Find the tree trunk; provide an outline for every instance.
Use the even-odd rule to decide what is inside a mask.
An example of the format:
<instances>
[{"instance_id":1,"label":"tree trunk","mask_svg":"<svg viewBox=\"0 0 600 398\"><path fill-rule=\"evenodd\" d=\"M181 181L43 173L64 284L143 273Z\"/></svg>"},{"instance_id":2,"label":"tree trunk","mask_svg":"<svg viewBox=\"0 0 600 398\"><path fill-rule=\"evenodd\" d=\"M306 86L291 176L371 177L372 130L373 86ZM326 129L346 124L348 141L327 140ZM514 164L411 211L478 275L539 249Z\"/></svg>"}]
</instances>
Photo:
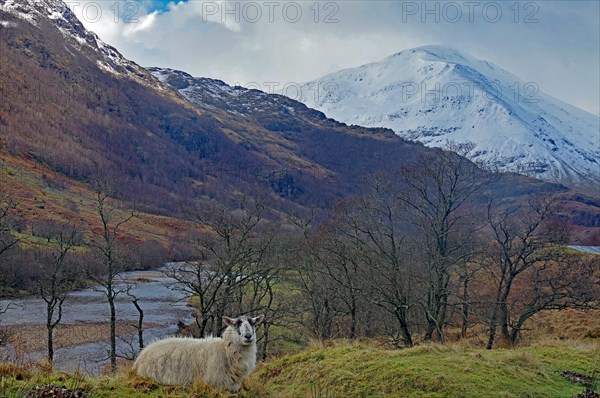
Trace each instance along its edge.
<instances>
[{"instance_id":1,"label":"tree trunk","mask_svg":"<svg viewBox=\"0 0 600 398\"><path fill-rule=\"evenodd\" d=\"M431 289L428 295L427 301L425 309L425 315L426 319L424 339L425 343L430 343L432 340L433 332L435 329L435 323L433 319L432 310L434 300L432 296L433 296L433 291L432 293L433 288L429 288Z\"/></svg>"},{"instance_id":2,"label":"tree trunk","mask_svg":"<svg viewBox=\"0 0 600 398\"><path fill-rule=\"evenodd\" d=\"M489 324L488 337L488 341L486 347L488 350L492 349L494 342L496 334L497 328L497 317L499 304L498 299L495 304L494 302L494 307L492 313Z\"/></svg>"},{"instance_id":3,"label":"tree trunk","mask_svg":"<svg viewBox=\"0 0 600 398\"><path fill-rule=\"evenodd\" d=\"M495 338L496 332L496 320L494 315L492 319L490 322L490 327L488 333L488 341L486 345L486 349L490 350L492 349Z\"/></svg>"},{"instance_id":4,"label":"tree trunk","mask_svg":"<svg viewBox=\"0 0 600 398\"><path fill-rule=\"evenodd\" d=\"M443 327L445 323L447 302L447 288L449 277L446 271L442 270L438 270L435 285L430 287L431 291L430 291L426 309L426 329L424 337L425 342L432 342L433 332L437 332L440 341L444 342Z\"/></svg>"},{"instance_id":5,"label":"tree trunk","mask_svg":"<svg viewBox=\"0 0 600 398\"><path fill-rule=\"evenodd\" d=\"M53 346L53 328L52 324L53 308L50 302L47 302L47 343L48 355L48 359L51 365L53 362L53 357L54 353Z\"/></svg>"},{"instance_id":6,"label":"tree trunk","mask_svg":"<svg viewBox=\"0 0 600 398\"><path fill-rule=\"evenodd\" d=\"M136 299L132 300L133 303L139 315L138 318L137 331L138 329L138 342L140 352L144 347L143 330L143 322L144 314L143 310L139 304L137 297Z\"/></svg>"},{"instance_id":7,"label":"tree trunk","mask_svg":"<svg viewBox=\"0 0 600 398\"><path fill-rule=\"evenodd\" d=\"M435 329L435 325L432 321L430 316L426 314L427 320L425 327L424 342L427 343L431 343L432 340L433 332Z\"/></svg>"},{"instance_id":8,"label":"tree trunk","mask_svg":"<svg viewBox=\"0 0 600 398\"><path fill-rule=\"evenodd\" d=\"M273 290L271 284L271 280L267 279L267 290L269 299L264 312L263 330L264 332L264 343L262 349L262 359L266 360L268 353L268 347L270 335L270 324L268 321L270 314L270 310L273 303L274 297Z\"/></svg>"},{"instance_id":9,"label":"tree trunk","mask_svg":"<svg viewBox=\"0 0 600 398\"><path fill-rule=\"evenodd\" d=\"M374 336L374 327L372 323L372 321L373 311L365 311L364 331L364 335L368 338L370 338Z\"/></svg>"},{"instance_id":10,"label":"tree trunk","mask_svg":"<svg viewBox=\"0 0 600 398\"><path fill-rule=\"evenodd\" d=\"M270 326L268 322L269 321L263 321L263 339L264 339L262 347L262 352L261 356L263 360L267 360L266 359L268 355L269 334L269 330Z\"/></svg>"},{"instance_id":11,"label":"tree trunk","mask_svg":"<svg viewBox=\"0 0 600 398\"><path fill-rule=\"evenodd\" d=\"M509 340L511 344L515 344L518 339L520 335L520 332L524 324L533 314L539 312L537 311L533 311L532 313L526 314L522 314L519 318L515 325L511 327L510 333Z\"/></svg>"},{"instance_id":12,"label":"tree trunk","mask_svg":"<svg viewBox=\"0 0 600 398\"><path fill-rule=\"evenodd\" d=\"M469 300L468 287L469 278L465 277L463 281L462 309L461 310L462 317L461 334L461 338L465 338L467 333L468 327L469 304L468 303Z\"/></svg>"},{"instance_id":13,"label":"tree trunk","mask_svg":"<svg viewBox=\"0 0 600 398\"><path fill-rule=\"evenodd\" d=\"M116 359L116 311L114 301L114 297L111 293L108 298L109 305L110 311L110 354L111 372L115 373L117 368Z\"/></svg>"},{"instance_id":14,"label":"tree trunk","mask_svg":"<svg viewBox=\"0 0 600 398\"><path fill-rule=\"evenodd\" d=\"M350 339L353 340L356 338L357 317L356 298L352 297L352 302L350 312L351 317L350 334Z\"/></svg>"},{"instance_id":15,"label":"tree trunk","mask_svg":"<svg viewBox=\"0 0 600 398\"><path fill-rule=\"evenodd\" d=\"M53 364L53 357L54 353L53 344L53 330L54 328L52 326L48 326L47 333L47 341L48 355L48 359L51 365Z\"/></svg>"},{"instance_id":16,"label":"tree trunk","mask_svg":"<svg viewBox=\"0 0 600 398\"><path fill-rule=\"evenodd\" d=\"M512 345L514 345L516 342L520 334L520 329L521 331L522 324L519 324L512 328L512 329L510 333L509 340Z\"/></svg>"},{"instance_id":17,"label":"tree trunk","mask_svg":"<svg viewBox=\"0 0 600 398\"><path fill-rule=\"evenodd\" d=\"M320 331L321 339L329 339L332 334L331 328L332 330L332 324L331 320L330 311L329 300L325 298L324 302L323 307L322 326Z\"/></svg>"},{"instance_id":18,"label":"tree trunk","mask_svg":"<svg viewBox=\"0 0 600 398\"><path fill-rule=\"evenodd\" d=\"M443 332L444 325L446 320L447 302L447 294L443 294L441 299L439 311L439 314L436 320L436 331L440 342L444 344L445 338Z\"/></svg>"},{"instance_id":19,"label":"tree trunk","mask_svg":"<svg viewBox=\"0 0 600 398\"><path fill-rule=\"evenodd\" d=\"M235 277L228 274L228 279L220 301L217 305L216 314L213 325L213 336L219 336L221 332L222 326L222 317L226 315L225 312L229 304L229 299L231 292L231 280Z\"/></svg>"},{"instance_id":20,"label":"tree trunk","mask_svg":"<svg viewBox=\"0 0 600 398\"><path fill-rule=\"evenodd\" d=\"M509 340L510 342L510 332L508 324L508 307L506 302L502 302L500 306L500 328L502 337L508 342Z\"/></svg>"},{"instance_id":21,"label":"tree trunk","mask_svg":"<svg viewBox=\"0 0 600 398\"><path fill-rule=\"evenodd\" d=\"M490 319L488 335L488 341L486 347L488 350L492 349L496 334L497 330L498 313L504 296L503 290L506 291L506 288L504 287L504 283L506 279L506 265L504 265L501 271L502 275L497 288L496 297L494 304L492 315Z\"/></svg>"},{"instance_id":22,"label":"tree trunk","mask_svg":"<svg viewBox=\"0 0 600 398\"><path fill-rule=\"evenodd\" d=\"M196 318L196 325L198 326L199 332L198 331L199 336L196 337L204 337L207 330L208 324L211 318L208 316L204 315L204 312L202 312L202 321L200 322L196 316L195 320Z\"/></svg>"},{"instance_id":23,"label":"tree trunk","mask_svg":"<svg viewBox=\"0 0 600 398\"><path fill-rule=\"evenodd\" d=\"M399 322L400 330L403 339L406 347L410 348L414 345L412 340L412 336L410 331L408 325L406 318L406 310L402 308L396 311L396 316Z\"/></svg>"},{"instance_id":24,"label":"tree trunk","mask_svg":"<svg viewBox=\"0 0 600 398\"><path fill-rule=\"evenodd\" d=\"M506 341L510 341L509 317L508 302L508 297L510 294L513 279L512 275L507 278L506 286L504 287L504 291L501 298L499 309L501 334Z\"/></svg>"}]
</instances>

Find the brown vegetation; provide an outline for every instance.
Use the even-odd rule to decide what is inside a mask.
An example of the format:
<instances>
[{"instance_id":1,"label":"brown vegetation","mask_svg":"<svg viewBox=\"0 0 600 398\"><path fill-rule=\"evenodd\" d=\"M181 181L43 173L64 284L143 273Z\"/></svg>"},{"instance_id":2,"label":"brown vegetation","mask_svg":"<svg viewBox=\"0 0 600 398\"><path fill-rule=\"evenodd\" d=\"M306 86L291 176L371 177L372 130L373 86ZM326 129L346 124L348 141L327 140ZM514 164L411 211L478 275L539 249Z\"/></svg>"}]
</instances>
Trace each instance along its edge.
<instances>
[{"instance_id":1,"label":"brown vegetation","mask_svg":"<svg viewBox=\"0 0 600 398\"><path fill-rule=\"evenodd\" d=\"M55 330L55 349L65 348L83 344L105 341L109 333L109 321L102 321L100 322L92 322L69 324L59 324ZM9 332L11 337L8 342L15 346L17 345L22 346L26 353L41 352L46 351L46 329L44 325L27 325L27 327L18 326L9 326L5 327ZM123 323L118 323L116 333L120 336L137 333L134 325ZM150 324L145 324L146 328L156 327L156 325Z\"/></svg>"}]
</instances>

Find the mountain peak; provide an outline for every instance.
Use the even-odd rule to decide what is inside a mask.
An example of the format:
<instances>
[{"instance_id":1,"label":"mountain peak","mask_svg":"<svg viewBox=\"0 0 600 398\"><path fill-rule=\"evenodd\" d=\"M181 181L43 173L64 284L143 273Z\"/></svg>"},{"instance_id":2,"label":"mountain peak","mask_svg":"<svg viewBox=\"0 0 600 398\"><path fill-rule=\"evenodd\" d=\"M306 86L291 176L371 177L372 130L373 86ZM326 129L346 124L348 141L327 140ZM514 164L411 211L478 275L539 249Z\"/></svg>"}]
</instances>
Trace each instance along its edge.
<instances>
[{"instance_id":1,"label":"mountain peak","mask_svg":"<svg viewBox=\"0 0 600 398\"><path fill-rule=\"evenodd\" d=\"M387 127L405 139L418 141L430 146L444 146L447 141L476 143L472 158L503 171L514 171L589 191L600 184L600 147L597 134L600 122L598 117L544 94L534 82L527 82L500 67L450 47L439 45L428 45L398 52L380 61L329 74L302 87L301 93L313 93L315 87L329 89L316 95L306 95L300 100L308 106L324 112L327 116L346 123L372 127Z\"/></svg>"},{"instance_id":2,"label":"mountain peak","mask_svg":"<svg viewBox=\"0 0 600 398\"><path fill-rule=\"evenodd\" d=\"M426 45L401 51L394 54L387 59L403 56L416 56L426 58L433 58L446 61L455 60L465 62L470 62L473 58L452 47L441 45Z\"/></svg>"},{"instance_id":3,"label":"mountain peak","mask_svg":"<svg viewBox=\"0 0 600 398\"><path fill-rule=\"evenodd\" d=\"M66 4L61 0L0 0L0 10L14 15L32 24L36 25L40 17L56 20L60 19L67 20L70 11Z\"/></svg>"},{"instance_id":4,"label":"mountain peak","mask_svg":"<svg viewBox=\"0 0 600 398\"><path fill-rule=\"evenodd\" d=\"M516 77L509 72L487 61L479 59L465 52L459 50L455 48L443 45L426 45L401 51L386 58L381 62L396 62L398 59L400 63L407 59L418 59L424 62L439 62L449 64L461 65L472 69L494 71L507 74L511 76Z\"/></svg>"},{"instance_id":5,"label":"mountain peak","mask_svg":"<svg viewBox=\"0 0 600 398\"><path fill-rule=\"evenodd\" d=\"M125 58L113 47L105 43L94 33L86 29L66 3L61 0L0 0L0 27L7 29L18 28L22 21L45 31L54 28L60 32L74 48L76 53L82 53L94 60L98 68L107 73L134 80L141 84L153 86L160 89L165 88L144 69L135 63ZM9 16L16 17L11 20L4 20Z\"/></svg>"}]
</instances>

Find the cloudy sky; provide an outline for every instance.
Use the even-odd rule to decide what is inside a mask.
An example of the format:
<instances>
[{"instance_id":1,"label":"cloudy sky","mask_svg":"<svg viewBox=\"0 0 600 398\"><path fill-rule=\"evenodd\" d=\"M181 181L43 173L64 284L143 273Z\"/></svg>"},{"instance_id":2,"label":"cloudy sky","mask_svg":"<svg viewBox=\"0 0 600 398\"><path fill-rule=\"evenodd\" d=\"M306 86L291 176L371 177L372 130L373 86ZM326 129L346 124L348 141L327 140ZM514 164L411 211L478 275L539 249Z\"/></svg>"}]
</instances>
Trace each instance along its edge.
<instances>
[{"instance_id":1,"label":"cloudy sky","mask_svg":"<svg viewBox=\"0 0 600 398\"><path fill-rule=\"evenodd\" d=\"M183 70L195 76L218 78L228 83L261 88L266 91L292 83L305 82L337 70L379 60L404 49L430 44L447 45L502 66L528 82L536 83L540 90L595 114L600 114L600 1L457 1L453 2L421 1L224 1L76 0L65 0L88 28L129 58L144 66L160 66Z\"/></svg>"}]
</instances>

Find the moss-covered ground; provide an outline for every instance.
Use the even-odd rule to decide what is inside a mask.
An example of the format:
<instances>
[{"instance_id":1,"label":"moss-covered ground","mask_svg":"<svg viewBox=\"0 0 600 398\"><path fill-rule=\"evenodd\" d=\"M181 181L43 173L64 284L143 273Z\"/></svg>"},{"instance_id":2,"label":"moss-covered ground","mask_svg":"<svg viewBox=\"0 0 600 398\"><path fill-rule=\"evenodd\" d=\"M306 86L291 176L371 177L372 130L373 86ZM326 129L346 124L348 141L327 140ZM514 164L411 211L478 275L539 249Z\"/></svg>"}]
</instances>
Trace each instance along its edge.
<instances>
[{"instance_id":1,"label":"moss-covered ground","mask_svg":"<svg viewBox=\"0 0 600 398\"><path fill-rule=\"evenodd\" d=\"M514 398L519 397L552 398L569 398L583 391L583 387L564 378L559 372L567 370L590 375L600 370L600 348L596 343L577 341L556 342L519 348L486 350L461 347L457 345L433 345L401 350L388 350L372 344L338 341L327 346L316 344L297 353L283 356L260 364L256 371L245 383L243 391L237 394L220 391L201 385L187 388L162 386L136 377L126 368L114 376L93 377L40 370L28 370L5 364L0 366L0 397L13 398L26 397L36 386L55 385L82 392L88 397L113 397L117 398L166 397L170 398L189 397L310 397L375 397L438 398L445 397L470 398Z\"/></svg>"}]
</instances>

